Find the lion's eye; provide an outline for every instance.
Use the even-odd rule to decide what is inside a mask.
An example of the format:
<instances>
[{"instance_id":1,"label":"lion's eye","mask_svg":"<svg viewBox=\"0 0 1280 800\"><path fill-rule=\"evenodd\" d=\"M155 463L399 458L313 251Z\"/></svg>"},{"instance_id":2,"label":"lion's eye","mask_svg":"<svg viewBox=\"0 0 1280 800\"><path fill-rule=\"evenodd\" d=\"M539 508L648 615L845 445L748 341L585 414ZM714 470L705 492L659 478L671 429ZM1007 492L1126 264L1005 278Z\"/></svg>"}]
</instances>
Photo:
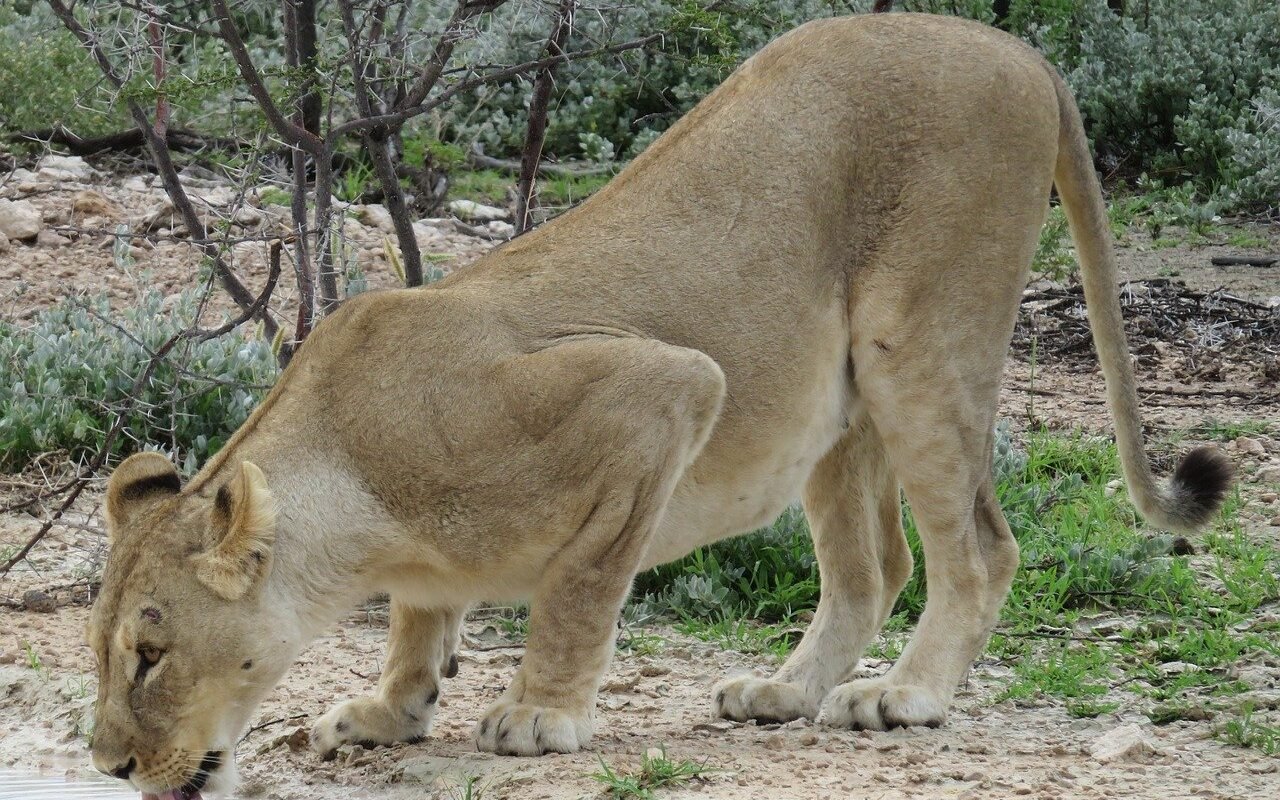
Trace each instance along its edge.
<instances>
[{"instance_id":1,"label":"lion's eye","mask_svg":"<svg viewBox=\"0 0 1280 800\"><path fill-rule=\"evenodd\" d=\"M142 646L138 648L139 662L135 682L141 682L150 669L159 661L165 652L153 646Z\"/></svg>"}]
</instances>

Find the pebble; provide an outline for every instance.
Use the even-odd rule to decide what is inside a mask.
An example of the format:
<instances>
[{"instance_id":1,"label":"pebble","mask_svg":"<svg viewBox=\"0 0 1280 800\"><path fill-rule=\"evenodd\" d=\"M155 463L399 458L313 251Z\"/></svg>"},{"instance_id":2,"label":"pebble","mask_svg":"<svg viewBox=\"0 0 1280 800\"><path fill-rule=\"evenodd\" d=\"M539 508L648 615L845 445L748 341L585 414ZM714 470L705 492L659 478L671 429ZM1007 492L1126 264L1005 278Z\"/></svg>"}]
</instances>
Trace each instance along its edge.
<instances>
[{"instance_id":1,"label":"pebble","mask_svg":"<svg viewBox=\"0 0 1280 800\"><path fill-rule=\"evenodd\" d=\"M47 229L43 229L38 234L36 238L36 242L39 246L52 248L57 247L62 247L70 244L70 240L54 231Z\"/></svg>"},{"instance_id":2,"label":"pebble","mask_svg":"<svg viewBox=\"0 0 1280 800\"><path fill-rule=\"evenodd\" d=\"M798 740L800 745L805 746L812 746L817 744L819 740L817 734L810 732L811 733L806 733L800 736Z\"/></svg>"},{"instance_id":3,"label":"pebble","mask_svg":"<svg viewBox=\"0 0 1280 800\"><path fill-rule=\"evenodd\" d=\"M1141 761L1160 752L1137 724L1130 724L1112 730L1097 738L1091 745L1089 749L1091 755L1095 760L1104 763Z\"/></svg>"},{"instance_id":4,"label":"pebble","mask_svg":"<svg viewBox=\"0 0 1280 800\"><path fill-rule=\"evenodd\" d=\"M48 613L53 612L56 608L56 601L54 597L42 591L36 589L32 589L25 592L22 599L24 609L28 611L40 613Z\"/></svg>"}]
</instances>

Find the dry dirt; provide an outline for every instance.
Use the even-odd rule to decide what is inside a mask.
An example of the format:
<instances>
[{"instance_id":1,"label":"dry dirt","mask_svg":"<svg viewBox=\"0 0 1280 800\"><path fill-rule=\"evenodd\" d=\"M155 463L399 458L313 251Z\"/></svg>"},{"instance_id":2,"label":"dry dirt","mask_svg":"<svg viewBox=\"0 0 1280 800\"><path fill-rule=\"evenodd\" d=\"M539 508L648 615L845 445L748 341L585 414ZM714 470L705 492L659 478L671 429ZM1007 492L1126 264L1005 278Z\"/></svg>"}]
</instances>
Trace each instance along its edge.
<instances>
[{"instance_id":1,"label":"dry dirt","mask_svg":"<svg viewBox=\"0 0 1280 800\"><path fill-rule=\"evenodd\" d=\"M475 753L471 727L506 685L520 659L521 647L497 641L483 619L470 621L459 676L446 682L433 735L421 744L373 750L345 749L336 762L324 763L308 750L290 748L288 737L339 700L373 690L386 641L385 617L375 610L356 613L310 647L258 714L258 724L236 751L244 781L237 796L285 799L462 797L461 777L477 774L485 798L573 798L602 796L602 787L589 777L604 762L624 771L635 767L647 749L664 746L669 757L706 764L705 776L659 797L770 798L1267 798L1280 796L1280 761L1216 740L1212 722L1182 722L1156 727L1133 708L1087 720L1073 719L1059 703L992 703L1009 676L1009 667L986 661L977 664L944 729L859 733L792 724L778 727L711 720L709 689L726 672L771 669L769 658L727 652L667 629L646 630L664 641L653 655L618 654L599 699L598 733L587 752L520 760ZM93 694L92 658L81 637L87 614L86 576L101 563L103 547L97 492L91 490L27 562L0 583L0 766L83 776L89 769L83 730ZM67 241L41 245L12 243L0 253L0 314L20 320L74 291L107 291L124 303L143 280L173 292L189 285L196 260L188 244L161 235L135 243L131 271L113 265L110 234L121 221L136 229L161 198L143 179L93 175L83 181L47 180L35 175L0 187L0 196L30 198ZM1278 389L1252 351L1218 372L1179 371L1178 352L1138 358L1146 418L1156 438L1206 422L1280 421ZM1103 432L1109 428L1100 375L1087 363L1022 356L1010 360L1001 412L1019 428L1038 425ZM1210 256L1243 252L1223 245L1160 249L1133 240L1119 251L1127 278L1157 278L1174 271L1195 291L1219 289L1265 307L1280 293L1280 269L1210 267ZM1246 476L1244 523L1254 535L1276 537L1280 513L1274 485L1252 481L1260 468L1280 467L1280 432L1274 430L1228 446ZM383 252L384 232L352 222L347 229L371 286L396 282ZM464 266L493 244L456 233L442 220L424 243L448 269ZM1092 754L1100 736L1134 724L1148 746L1112 762ZM24 541L40 521L23 513L0 515L0 548ZM266 275L259 243L238 246L236 267L253 287ZM1280 664L1261 664L1256 691L1280 705ZM47 614L20 610L22 594L31 587L51 592L58 609ZM98 217L73 214L73 197L89 188L108 201ZM1271 253L1280 252L1280 228L1253 226ZM294 299L285 291L273 305L287 319ZM883 671L889 664L869 659L861 667L867 675ZM9 482L7 496L19 496L30 476ZM257 224L269 228L279 220L269 208ZM30 668L28 646L42 666Z\"/></svg>"}]
</instances>

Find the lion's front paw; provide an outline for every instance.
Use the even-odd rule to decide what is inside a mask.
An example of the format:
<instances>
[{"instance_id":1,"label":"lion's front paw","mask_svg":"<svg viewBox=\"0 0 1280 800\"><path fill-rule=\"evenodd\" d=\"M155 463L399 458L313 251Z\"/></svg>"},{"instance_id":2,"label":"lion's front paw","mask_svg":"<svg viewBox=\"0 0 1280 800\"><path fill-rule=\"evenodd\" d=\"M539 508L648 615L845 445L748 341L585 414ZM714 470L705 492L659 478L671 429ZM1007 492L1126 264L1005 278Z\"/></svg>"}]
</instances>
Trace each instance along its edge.
<instances>
[{"instance_id":1,"label":"lion's front paw","mask_svg":"<svg viewBox=\"0 0 1280 800\"><path fill-rule=\"evenodd\" d=\"M713 690L715 716L742 722L755 720L761 723L787 722L804 717L813 718L817 711L817 702L808 698L801 688L793 684L749 676L741 676L723 680Z\"/></svg>"},{"instance_id":2,"label":"lion's front paw","mask_svg":"<svg viewBox=\"0 0 1280 800\"><path fill-rule=\"evenodd\" d=\"M312 748L325 759L332 758L337 748L345 744L359 744L370 747L381 744L388 745L399 742L415 742L424 737L429 730L435 707L435 694L433 693L415 708L394 710L378 698L358 698L339 704L320 718L312 728L310 739Z\"/></svg>"},{"instance_id":3,"label":"lion's front paw","mask_svg":"<svg viewBox=\"0 0 1280 800\"><path fill-rule=\"evenodd\" d=\"M506 701L499 701L490 708L477 728L476 743L478 749L503 755L536 756L551 752L566 753L576 752L590 740L592 733L592 724L589 713Z\"/></svg>"},{"instance_id":4,"label":"lion's front paw","mask_svg":"<svg viewBox=\"0 0 1280 800\"><path fill-rule=\"evenodd\" d=\"M947 703L934 692L922 686L909 684L895 684L884 678L854 680L836 687L823 701L817 723L831 726L870 730L886 730L898 727L920 726L940 727L946 719Z\"/></svg>"}]
</instances>

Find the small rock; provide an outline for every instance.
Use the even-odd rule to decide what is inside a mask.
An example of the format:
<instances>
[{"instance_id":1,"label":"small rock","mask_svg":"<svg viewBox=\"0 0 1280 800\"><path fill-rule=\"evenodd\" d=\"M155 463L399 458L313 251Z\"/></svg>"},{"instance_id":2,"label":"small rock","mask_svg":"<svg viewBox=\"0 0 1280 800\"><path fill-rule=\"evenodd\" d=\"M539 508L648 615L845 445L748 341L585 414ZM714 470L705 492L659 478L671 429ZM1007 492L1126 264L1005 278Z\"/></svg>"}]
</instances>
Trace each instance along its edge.
<instances>
[{"instance_id":1,"label":"small rock","mask_svg":"<svg viewBox=\"0 0 1280 800\"><path fill-rule=\"evenodd\" d=\"M514 238L516 232L514 225L504 221L495 220L488 223L487 228L490 233L496 236L507 239Z\"/></svg>"},{"instance_id":2,"label":"small rock","mask_svg":"<svg viewBox=\"0 0 1280 800\"><path fill-rule=\"evenodd\" d=\"M1263 503L1269 504L1277 501L1280 497L1276 492L1265 492L1259 495L1259 500Z\"/></svg>"},{"instance_id":3,"label":"small rock","mask_svg":"<svg viewBox=\"0 0 1280 800\"><path fill-rule=\"evenodd\" d=\"M73 212L85 216L112 216L116 213L113 204L103 195L96 191L90 190L79 191L73 198L72 207Z\"/></svg>"},{"instance_id":4,"label":"small rock","mask_svg":"<svg viewBox=\"0 0 1280 800\"><path fill-rule=\"evenodd\" d=\"M656 747L649 747L644 754L644 758L651 761L656 760L661 760L666 758L665 752L662 748Z\"/></svg>"},{"instance_id":5,"label":"small rock","mask_svg":"<svg viewBox=\"0 0 1280 800\"><path fill-rule=\"evenodd\" d=\"M671 672L670 668L662 665L652 664L645 664L639 668L639 674L644 677L655 677L665 675Z\"/></svg>"},{"instance_id":6,"label":"small rock","mask_svg":"<svg viewBox=\"0 0 1280 800\"><path fill-rule=\"evenodd\" d=\"M779 751L785 749L785 741L782 736L776 734L766 737L763 741L764 747L769 750Z\"/></svg>"},{"instance_id":7,"label":"small rock","mask_svg":"<svg viewBox=\"0 0 1280 800\"><path fill-rule=\"evenodd\" d=\"M1255 481L1261 483L1280 483L1280 464L1269 464L1258 469L1255 475Z\"/></svg>"},{"instance_id":8,"label":"small rock","mask_svg":"<svg viewBox=\"0 0 1280 800\"><path fill-rule=\"evenodd\" d=\"M56 602L54 597L40 590L32 589L24 593L23 598L23 606L25 610L40 613L48 613L53 612L56 608Z\"/></svg>"},{"instance_id":9,"label":"small rock","mask_svg":"<svg viewBox=\"0 0 1280 800\"><path fill-rule=\"evenodd\" d=\"M310 742L309 733L304 727L298 727L291 733L284 737L283 742L289 747L290 751L296 753L308 749Z\"/></svg>"},{"instance_id":10,"label":"small rock","mask_svg":"<svg viewBox=\"0 0 1280 800\"><path fill-rule=\"evenodd\" d=\"M1240 452L1261 457L1266 457L1266 450L1259 440L1246 436L1240 436L1235 439L1233 443Z\"/></svg>"},{"instance_id":11,"label":"small rock","mask_svg":"<svg viewBox=\"0 0 1280 800\"><path fill-rule=\"evenodd\" d=\"M16 653L7 651L5 652L0 652L0 665L16 664L17 658Z\"/></svg>"},{"instance_id":12,"label":"small rock","mask_svg":"<svg viewBox=\"0 0 1280 800\"><path fill-rule=\"evenodd\" d=\"M429 245L439 242L444 239L443 234L435 227L427 224L422 221L413 222L413 229L415 237L420 249L424 249Z\"/></svg>"},{"instance_id":13,"label":"small rock","mask_svg":"<svg viewBox=\"0 0 1280 800\"><path fill-rule=\"evenodd\" d=\"M1104 491L1104 495L1107 497L1112 497L1119 491L1124 488L1125 484L1122 479L1114 479L1106 484Z\"/></svg>"},{"instance_id":14,"label":"small rock","mask_svg":"<svg viewBox=\"0 0 1280 800\"><path fill-rule=\"evenodd\" d=\"M251 227L259 225L262 221L264 217L263 213L256 208L245 205L236 209L232 217L233 221L237 224L246 227Z\"/></svg>"},{"instance_id":15,"label":"small rock","mask_svg":"<svg viewBox=\"0 0 1280 800\"><path fill-rule=\"evenodd\" d=\"M93 171L81 157L69 156L48 155L40 159L36 175L39 179L49 181L70 181L83 180L92 176Z\"/></svg>"},{"instance_id":16,"label":"small rock","mask_svg":"<svg viewBox=\"0 0 1280 800\"><path fill-rule=\"evenodd\" d=\"M509 215L505 209L487 205L464 199L460 199L449 202L448 207L449 211L464 220L488 222L507 219Z\"/></svg>"},{"instance_id":17,"label":"small rock","mask_svg":"<svg viewBox=\"0 0 1280 800\"><path fill-rule=\"evenodd\" d=\"M38 246L51 248L67 246L71 243L69 239L49 229L44 229L39 232L36 238L36 242Z\"/></svg>"},{"instance_id":18,"label":"small rock","mask_svg":"<svg viewBox=\"0 0 1280 800\"><path fill-rule=\"evenodd\" d=\"M1198 665L1186 662L1176 661L1161 664L1159 668L1162 673L1169 675L1196 672L1200 670Z\"/></svg>"},{"instance_id":19,"label":"small rock","mask_svg":"<svg viewBox=\"0 0 1280 800\"><path fill-rule=\"evenodd\" d=\"M383 205L377 204L358 206L356 213L357 219L366 226L377 228L388 233L394 233L395 229L391 214Z\"/></svg>"},{"instance_id":20,"label":"small rock","mask_svg":"<svg viewBox=\"0 0 1280 800\"><path fill-rule=\"evenodd\" d=\"M1160 752L1137 724L1130 724L1112 730L1096 739L1090 747L1090 755L1096 760L1103 763L1143 761Z\"/></svg>"},{"instance_id":21,"label":"small rock","mask_svg":"<svg viewBox=\"0 0 1280 800\"><path fill-rule=\"evenodd\" d=\"M708 722L704 721L693 725L692 730L698 732L723 732L731 730L736 726L733 722L725 721L714 721Z\"/></svg>"},{"instance_id":22,"label":"small rock","mask_svg":"<svg viewBox=\"0 0 1280 800\"><path fill-rule=\"evenodd\" d=\"M0 233L11 239L28 240L37 236L43 228L41 215L35 206L28 200L12 201L0 198Z\"/></svg>"},{"instance_id":23,"label":"small rock","mask_svg":"<svg viewBox=\"0 0 1280 800\"><path fill-rule=\"evenodd\" d=\"M819 738L817 734L810 732L801 735L798 740L799 744L803 746L814 746L819 742Z\"/></svg>"},{"instance_id":24,"label":"small rock","mask_svg":"<svg viewBox=\"0 0 1280 800\"><path fill-rule=\"evenodd\" d=\"M1269 522L1270 525L1274 527L1280 527L1280 515L1272 518Z\"/></svg>"}]
</instances>

